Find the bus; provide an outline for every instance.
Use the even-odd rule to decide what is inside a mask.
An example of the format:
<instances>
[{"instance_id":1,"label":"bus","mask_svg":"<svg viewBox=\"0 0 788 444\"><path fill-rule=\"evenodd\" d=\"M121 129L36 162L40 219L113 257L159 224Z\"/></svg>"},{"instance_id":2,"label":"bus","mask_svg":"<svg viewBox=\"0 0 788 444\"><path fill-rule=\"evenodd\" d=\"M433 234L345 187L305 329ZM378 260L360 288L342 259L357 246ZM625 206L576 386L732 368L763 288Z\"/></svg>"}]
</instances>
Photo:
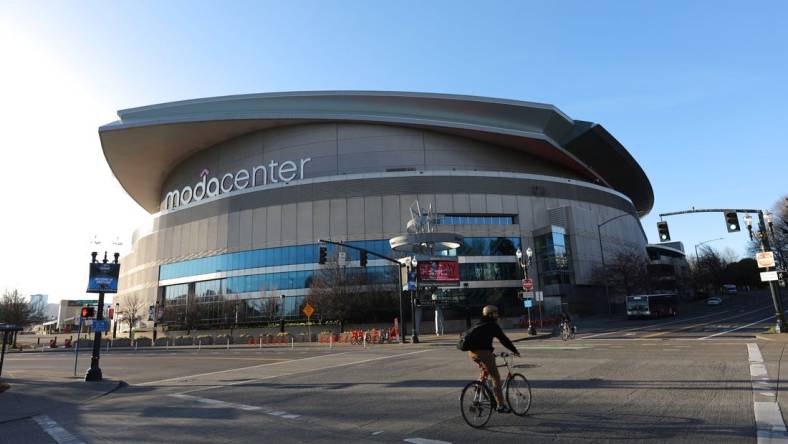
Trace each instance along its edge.
<instances>
[{"instance_id":1,"label":"bus","mask_svg":"<svg viewBox=\"0 0 788 444\"><path fill-rule=\"evenodd\" d=\"M629 319L640 318L644 317L653 318L664 316L676 316L678 313L678 298L676 294L656 294L652 295L639 295L627 296L626 305L627 315Z\"/></svg>"}]
</instances>

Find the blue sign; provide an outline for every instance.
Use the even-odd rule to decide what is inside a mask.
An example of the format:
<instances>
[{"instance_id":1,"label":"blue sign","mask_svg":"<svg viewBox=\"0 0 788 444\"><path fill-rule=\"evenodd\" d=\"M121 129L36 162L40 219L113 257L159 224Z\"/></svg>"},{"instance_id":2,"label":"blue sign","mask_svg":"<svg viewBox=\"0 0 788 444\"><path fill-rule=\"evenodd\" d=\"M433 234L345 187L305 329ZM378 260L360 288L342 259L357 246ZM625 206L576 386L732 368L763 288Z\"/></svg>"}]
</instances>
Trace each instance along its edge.
<instances>
[{"instance_id":1,"label":"blue sign","mask_svg":"<svg viewBox=\"0 0 788 444\"><path fill-rule=\"evenodd\" d=\"M92 330L95 332L107 332L109 329L109 324L108 320L93 320L92 323Z\"/></svg>"},{"instance_id":2,"label":"blue sign","mask_svg":"<svg viewBox=\"0 0 788 444\"><path fill-rule=\"evenodd\" d=\"M108 263L97 262L89 264L90 270L88 287L86 293L117 293L117 289L120 265L116 263Z\"/></svg>"},{"instance_id":3,"label":"blue sign","mask_svg":"<svg viewBox=\"0 0 788 444\"><path fill-rule=\"evenodd\" d=\"M410 290L417 290L416 279L416 275L415 271L411 271L413 272L408 272L408 276L407 289Z\"/></svg>"},{"instance_id":4,"label":"blue sign","mask_svg":"<svg viewBox=\"0 0 788 444\"><path fill-rule=\"evenodd\" d=\"M523 300L525 309L526 308L532 308L533 306L533 300L529 298L527 298Z\"/></svg>"}]
</instances>

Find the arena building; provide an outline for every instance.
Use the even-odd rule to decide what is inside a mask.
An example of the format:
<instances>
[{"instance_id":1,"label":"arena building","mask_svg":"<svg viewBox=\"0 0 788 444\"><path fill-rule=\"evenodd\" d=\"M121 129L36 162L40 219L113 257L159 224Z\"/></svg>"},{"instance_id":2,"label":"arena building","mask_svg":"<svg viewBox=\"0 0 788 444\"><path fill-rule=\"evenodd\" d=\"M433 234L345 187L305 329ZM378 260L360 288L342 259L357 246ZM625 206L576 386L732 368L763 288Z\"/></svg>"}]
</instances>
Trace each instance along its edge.
<instances>
[{"instance_id":1,"label":"arena building","mask_svg":"<svg viewBox=\"0 0 788 444\"><path fill-rule=\"evenodd\" d=\"M119 120L99 128L104 154L112 172L129 195L152 215L150 226L134 232L131 253L123 258L118 301L133 297L147 306L175 307L198 306L199 325L218 325L233 317L233 322L264 323L284 312L289 319L301 317L300 308L318 264L318 239L341 241L393 256L388 240L404 232L414 200L423 208L432 207L442 231L460 233L466 245L447 254L459 256L462 282L458 288L443 289L458 304L476 306L495 301L511 316L522 313L517 297L523 276L514 251L531 247L535 253L529 272L544 295L548 311L564 307L576 312L607 311L609 302L592 274L604 255L626 247L646 253L647 240L639 221L653 206L653 192L647 176L629 152L600 124L571 119L553 105L489 98L425 93L332 91L258 94L190 100L118 111ZM384 276L389 263L370 256L364 274ZM359 269L358 255L350 250L348 267Z\"/></svg>"}]
</instances>

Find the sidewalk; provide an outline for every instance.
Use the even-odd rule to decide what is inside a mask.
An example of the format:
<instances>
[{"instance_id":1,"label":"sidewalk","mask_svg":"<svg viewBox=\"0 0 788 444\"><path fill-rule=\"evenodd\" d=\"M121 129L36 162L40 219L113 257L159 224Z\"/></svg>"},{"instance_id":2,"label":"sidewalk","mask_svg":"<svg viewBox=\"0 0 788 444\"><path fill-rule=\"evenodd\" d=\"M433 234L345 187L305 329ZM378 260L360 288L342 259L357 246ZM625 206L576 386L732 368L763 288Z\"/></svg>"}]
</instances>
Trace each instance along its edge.
<instances>
[{"instance_id":1,"label":"sidewalk","mask_svg":"<svg viewBox=\"0 0 788 444\"><path fill-rule=\"evenodd\" d=\"M104 380L100 382L86 382L81 378L62 378L33 380L18 378L9 378L3 377L2 382L8 384L9 388L0 394L0 424L33 417L49 411L74 408L74 406L107 394L125 385L122 381L112 380Z\"/></svg>"},{"instance_id":2,"label":"sidewalk","mask_svg":"<svg viewBox=\"0 0 788 444\"><path fill-rule=\"evenodd\" d=\"M426 345L455 346L459 338L459 333L448 333L437 337L434 333L423 333L419 335L419 342ZM507 329L503 331L514 343L529 340L545 339L552 336L552 329L537 329L537 334L534 336L529 336L527 329ZM408 342L410 339L410 335L407 336Z\"/></svg>"}]
</instances>

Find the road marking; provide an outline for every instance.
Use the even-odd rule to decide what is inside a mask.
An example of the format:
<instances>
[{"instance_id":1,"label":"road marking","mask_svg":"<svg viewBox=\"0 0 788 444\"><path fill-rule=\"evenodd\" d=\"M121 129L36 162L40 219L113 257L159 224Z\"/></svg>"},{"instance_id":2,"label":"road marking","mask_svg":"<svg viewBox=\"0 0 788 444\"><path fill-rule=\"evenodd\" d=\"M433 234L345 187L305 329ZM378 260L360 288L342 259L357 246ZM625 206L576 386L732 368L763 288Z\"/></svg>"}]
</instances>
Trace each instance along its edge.
<instances>
[{"instance_id":1,"label":"road marking","mask_svg":"<svg viewBox=\"0 0 788 444\"><path fill-rule=\"evenodd\" d=\"M659 336L670 333L675 333L684 330L686 330L718 322L736 318L748 315L755 312L763 310L769 307L763 307L763 308L748 312L743 313L728 317L720 319L716 319L712 321L695 324L688 326L682 327L674 330L670 330L658 332L643 336L645 338L650 338Z\"/></svg>"},{"instance_id":2,"label":"road marking","mask_svg":"<svg viewBox=\"0 0 788 444\"><path fill-rule=\"evenodd\" d=\"M436 440L427 439L421 438L408 438L403 440L406 442L413 444L452 444L451 442Z\"/></svg>"},{"instance_id":3,"label":"road marking","mask_svg":"<svg viewBox=\"0 0 788 444\"><path fill-rule=\"evenodd\" d=\"M283 411L275 410L272 408L235 403L200 397L182 394L173 394L168 396L179 399L198 402L201 403L246 411L258 411L273 416L289 419L295 419L301 417L301 415L293 414Z\"/></svg>"},{"instance_id":4,"label":"road marking","mask_svg":"<svg viewBox=\"0 0 788 444\"><path fill-rule=\"evenodd\" d=\"M84 442L77 438L62 427L48 416L46 415L39 415L32 418L47 434L59 444L85 444Z\"/></svg>"},{"instance_id":5,"label":"road marking","mask_svg":"<svg viewBox=\"0 0 788 444\"><path fill-rule=\"evenodd\" d=\"M756 436L758 444L777 443L788 443L788 437L786 437L786 428L779 405L776 401L776 392L772 389L766 368L758 345L754 343L747 343L753 394L753 406L756 425ZM765 398L769 400L760 400Z\"/></svg>"},{"instance_id":6,"label":"road marking","mask_svg":"<svg viewBox=\"0 0 788 444\"><path fill-rule=\"evenodd\" d=\"M428 352L433 350L427 349L393 355L379 357L334 365L282 374L272 375L260 378L248 379L240 381L236 381L221 385L201 387L181 392L179 394L185 394L237 385L277 378L302 374L317 371L343 367L370 362L400 357L415 354ZM303 361L304 359L292 361ZM185 378L175 378L176 380ZM275 364L266 364L270 366ZM335 353L333 356L339 355Z\"/></svg>"},{"instance_id":7,"label":"road marking","mask_svg":"<svg viewBox=\"0 0 788 444\"><path fill-rule=\"evenodd\" d=\"M242 370L252 369L261 367L277 365L289 362L297 362L319 358L328 355L319 355L306 358L294 359L271 363L252 366L217 371L191 375L146 382L135 385L142 386L153 385L162 383L188 379L224 373ZM330 354L330 356L335 356L350 353L349 350L348 352L334 353Z\"/></svg>"},{"instance_id":8,"label":"road marking","mask_svg":"<svg viewBox=\"0 0 788 444\"><path fill-rule=\"evenodd\" d=\"M587 336L578 337L578 339L588 339L600 336L619 333L635 331L641 330L649 328L660 327L665 325L669 325L707 317L729 312L727 310L722 312L714 313L696 317L678 320L664 323L657 325L649 325L627 329L595 334Z\"/></svg>"},{"instance_id":9,"label":"road marking","mask_svg":"<svg viewBox=\"0 0 788 444\"><path fill-rule=\"evenodd\" d=\"M773 315L768 317L752 323L742 326L726 331L718 333L708 336L701 338L698 339L700 340L704 340L729 333L735 331L754 325L773 318L776 317Z\"/></svg>"}]
</instances>

